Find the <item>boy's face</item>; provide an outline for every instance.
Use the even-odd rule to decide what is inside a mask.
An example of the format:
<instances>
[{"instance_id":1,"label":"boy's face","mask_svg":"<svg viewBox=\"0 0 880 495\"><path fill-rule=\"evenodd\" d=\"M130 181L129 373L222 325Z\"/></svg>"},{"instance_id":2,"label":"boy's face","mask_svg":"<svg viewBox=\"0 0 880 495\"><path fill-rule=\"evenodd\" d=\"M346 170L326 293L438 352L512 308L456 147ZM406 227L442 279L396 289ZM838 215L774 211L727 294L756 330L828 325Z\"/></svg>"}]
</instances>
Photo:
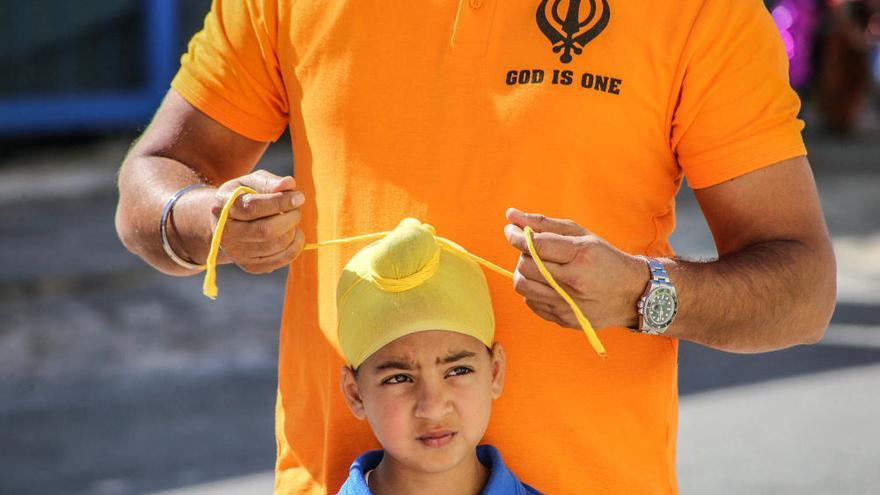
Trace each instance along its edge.
<instances>
[{"instance_id":1,"label":"boy's face","mask_svg":"<svg viewBox=\"0 0 880 495\"><path fill-rule=\"evenodd\" d=\"M367 420L380 443L392 459L418 471L435 473L447 471L474 454L474 449L487 429L493 399L499 397L503 386L505 360L502 348L496 343L491 352L476 338L448 331L424 331L402 337L388 344L371 356L359 367L357 376L347 367L343 367L341 383L346 400L356 417Z\"/></svg>"}]
</instances>

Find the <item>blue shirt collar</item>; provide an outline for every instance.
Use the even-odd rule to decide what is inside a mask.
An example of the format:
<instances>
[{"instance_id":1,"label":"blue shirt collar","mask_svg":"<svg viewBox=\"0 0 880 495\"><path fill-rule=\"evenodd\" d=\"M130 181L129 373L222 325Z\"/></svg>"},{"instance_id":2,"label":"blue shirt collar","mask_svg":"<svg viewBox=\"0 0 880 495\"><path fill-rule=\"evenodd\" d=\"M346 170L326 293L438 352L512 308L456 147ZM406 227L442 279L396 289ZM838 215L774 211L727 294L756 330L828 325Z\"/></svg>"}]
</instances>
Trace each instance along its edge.
<instances>
[{"instance_id":1,"label":"blue shirt collar","mask_svg":"<svg viewBox=\"0 0 880 495\"><path fill-rule=\"evenodd\" d=\"M477 447L477 456L480 462L490 470L490 475L481 495L542 495L538 491L519 481L511 471L505 465L497 449L490 445L482 445ZM339 495L372 495L366 483L365 474L379 465L385 453L381 450L373 450L365 453L357 458L350 468L350 475L339 491Z\"/></svg>"}]
</instances>

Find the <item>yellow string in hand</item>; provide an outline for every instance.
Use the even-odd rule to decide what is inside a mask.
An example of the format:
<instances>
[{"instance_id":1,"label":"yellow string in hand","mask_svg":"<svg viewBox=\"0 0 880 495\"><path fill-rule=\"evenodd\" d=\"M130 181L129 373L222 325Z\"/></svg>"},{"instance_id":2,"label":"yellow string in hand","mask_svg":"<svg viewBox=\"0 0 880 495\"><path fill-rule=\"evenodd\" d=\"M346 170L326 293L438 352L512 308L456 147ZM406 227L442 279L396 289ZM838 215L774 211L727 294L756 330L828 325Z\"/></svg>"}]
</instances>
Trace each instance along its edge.
<instances>
[{"instance_id":1,"label":"yellow string in hand","mask_svg":"<svg viewBox=\"0 0 880 495\"><path fill-rule=\"evenodd\" d=\"M599 355L604 357L606 354L604 347L592 326L575 302L555 280L547 269L543 262L538 255L533 242L533 230L530 226L526 226L524 232L530 254L537 265L540 272L545 279L550 285L567 303L573 311L577 320L593 348Z\"/></svg>"},{"instance_id":2,"label":"yellow string in hand","mask_svg":"<svg viewBox=\"0 0 880 495\"><path fill-rule=\"evenodd\" d=\"M237 198L243 194L256 193L255 190L246 186L238 186L224 205L219 216L217 224L213 233L212 239L206 263L206 271L203 286L203 294L212 299L216 299L218 293L218 289L216 283L216 265L222 236L225 225L228 219L230 209Z\"/></svg>"},{"instance_id":3,"label":"yellow string in hand","mask_svg":"<svg viewBox=\"0 0 880 495\"><path fill-rule=\"evenodd\" d=\"M601 356L605 357L606 351L591 324L574 301L559 285L552 276L537 253L533 240L533 228L526 226L524 232L530 254L536 263L541 274L554 290L563 298L573 311L581 327L595 351ZM216 263L223 231L228 218L229 212L235 200L243 194L257 192L247 186L239 186L234 191L223 207L214 231L206 264L206 271L203 286L203 295L215 300L219 291L216 285ZM512 279L513 273L491 262L469 252L463 248L443 238L438 238L443 248L458 255L468 257L487 268ZM388 235L390 231L381 232L306 244L303 250L315 250L321 247L367 240L379 239Z\"/></svg>"}]
</instances>

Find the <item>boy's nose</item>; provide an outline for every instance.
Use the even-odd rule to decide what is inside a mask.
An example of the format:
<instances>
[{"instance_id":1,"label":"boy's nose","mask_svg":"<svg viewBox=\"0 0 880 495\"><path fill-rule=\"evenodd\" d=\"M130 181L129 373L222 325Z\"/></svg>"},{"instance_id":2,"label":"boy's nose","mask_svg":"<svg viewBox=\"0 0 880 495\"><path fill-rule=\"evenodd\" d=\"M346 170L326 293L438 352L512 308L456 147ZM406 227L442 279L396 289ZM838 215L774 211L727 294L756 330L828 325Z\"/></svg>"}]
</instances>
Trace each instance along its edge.
<instances>
[{"instance_id":1,"label":"boy's nose","mask_svg":"<svg viewBox=\"0 0 880 495\"><path fill-rule=\"evenodd\" d=\"M420 419L437 420L446 416L451 411L451 402L441 383L430 383L427 381L422 381L418 391L415 412L415 416Z\"/></svg>"}]
</instances>

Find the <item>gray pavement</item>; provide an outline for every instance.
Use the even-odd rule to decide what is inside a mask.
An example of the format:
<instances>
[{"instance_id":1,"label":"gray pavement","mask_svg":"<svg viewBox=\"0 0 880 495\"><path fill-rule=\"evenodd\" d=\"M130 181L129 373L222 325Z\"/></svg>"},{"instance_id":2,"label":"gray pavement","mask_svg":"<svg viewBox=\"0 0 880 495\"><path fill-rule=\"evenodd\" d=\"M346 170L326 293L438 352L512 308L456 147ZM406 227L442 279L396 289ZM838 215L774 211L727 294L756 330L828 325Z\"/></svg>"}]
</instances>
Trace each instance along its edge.
<instances>
[{"instance_id":1,"label":"gray pavement","mask_svg":"<svg viewBox=\"0 0 880 495\"><path fill-rule=\"evenodd\" d=\"M0 367L0 494L151 494L200 495L268 493L275 448L272 433L276 351L283 273L256 278L223 266L221 290L230 296L214 303L200 296L199 280L160 276L122 248L113 232L115 170L128 142L116 140L77 148L52 149L0 161ZM684 344L681 355L681 410L679 474L682 493L877 493L880 455L880 251L880 147L865 139L842 143L820 136L810 143L811 157L838 255L840 295L835 319L822 344L763 355L732 355ZM700 257L713 255L712 242L692 195L686 189L678 201L679 228L672 240L681 255ZM271 149L261 166L282 173L290 170L289 150L284 143ZM244 300L233 308L222 301Z\"/></svg>"},{"instance_id":2,"label":"gray pavement","mask_svg":"<svg viewBox=\"0 0 880 495\"><path fill-rule=\"evenodd\" d=\"M719 389L685 397L681 405L678 466L681 492L687 494L829 494L870 495L880 493L880 450L877 445L880 435L879 407L877 395L880 384L880 363L766 381L740 387Z\"/></svg>"}]
</instances>

